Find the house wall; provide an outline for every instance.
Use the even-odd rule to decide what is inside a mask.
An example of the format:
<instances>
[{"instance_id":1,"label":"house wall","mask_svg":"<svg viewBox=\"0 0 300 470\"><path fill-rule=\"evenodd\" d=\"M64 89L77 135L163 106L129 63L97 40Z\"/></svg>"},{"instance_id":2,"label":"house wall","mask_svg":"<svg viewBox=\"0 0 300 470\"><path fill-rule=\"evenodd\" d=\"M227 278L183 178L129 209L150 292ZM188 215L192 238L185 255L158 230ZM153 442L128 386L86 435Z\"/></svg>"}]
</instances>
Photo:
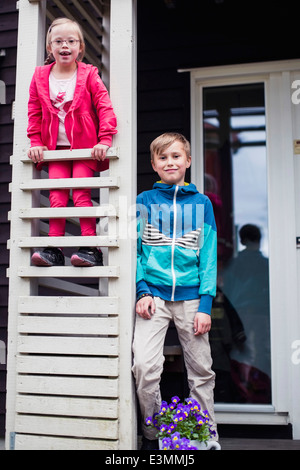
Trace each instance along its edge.
<instances>
[{"instance_id":1,"label":"house wall","mask_svg":"<svg viewBox=\"0 0 300 470\"><path fill-rule=\"evenodd\" d=\"M0 436L4 436L6 382L6 356L7 332L8 280L6 276L6 271L8 264L9 253L7 249L7 241L9 237L9 228L8 213L10 209L10 202L11 198L8 190L8 186L11 180L11 167L9 163L10 157L12 153L13 135L12 104L15 98L16 53L17 51L17 32L18 14L15 0L8 0L0 3L0 51L4 50L0 56L0 80L5 83L5 104L0 104L0 217L0 222L1 226L0 235Z\"/></svg>"},{"instance_id":2,"label":"house wall","mask_svg":"<svg viewBox=\"0 0 300 470\"><path fill-rule=\"evenodd\" d=\"M199 3L188 0L145 0L137 2L138 54L137 61L138 71L138 191L147 190L156 179L149 162L149 145L153 138L166 131L180 131L190 138L190 90L188 73L178 73L178 69L275 60L294 59L299 57L299 53L297 33L298 29L297 20L300 7L290 1L273 3L270 8L266 8L257 0L253 0L247 8L242 2L221 0L203 0Z\"/></svg>"},{"instance_id":3,"label":"house wall","mask_svg":"<svg viewBox=\"0 0 300 470\"><path fill-rule=\"evenodd\" d=\"M181 68L209 66L227 64L298 58L298 6L290 1L272 3L269 9L258 0L254 0L247 6L242 2L202 0L200 7L190 0L144 0L137 3L138 9L138 163L138 192L149 188L155 180L155 175L151 168L149 158L149 145L152 139L162 132L169 130L182 132L190 138L190 87L188 74L180 74L176 71ZM0 3L0 50L5 49L5 56L0 55L0 79L6 84L6 104L1 104L0 123L0 218L1 225L0 238L0 437L4 432L5 388L6 365L3 360L3 344L6 349L7 303L8 283L6 272L8 264L8 252L5 244L9 236L9 225L7 214L10 209L10 194L7 187L11 179L11 170L9 159L12 152L13 122L11 118L11 110L15 92L15 73L18 13L16 9L16 0L7 0Z\"/></svg>"}]
</instances>

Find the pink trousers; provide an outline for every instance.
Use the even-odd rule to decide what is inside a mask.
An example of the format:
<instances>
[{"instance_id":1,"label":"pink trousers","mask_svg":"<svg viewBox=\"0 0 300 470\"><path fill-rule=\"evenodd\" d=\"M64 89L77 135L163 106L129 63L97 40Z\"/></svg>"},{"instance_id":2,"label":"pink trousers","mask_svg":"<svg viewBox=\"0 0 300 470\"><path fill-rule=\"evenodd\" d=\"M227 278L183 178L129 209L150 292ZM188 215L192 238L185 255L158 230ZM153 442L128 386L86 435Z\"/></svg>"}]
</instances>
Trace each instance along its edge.
<instances>
[{"instance_id":1,"label":"pink trousers","mask_svg":"<svg viewBox=\"0 0 300 470\"><path fill-rule=\"evenodd\" d=\"M87 166L85 161L75 161L59 161L49 162L48 166L49 170L49 179L93 177L95 171ZM70 189L56 189L50 191L49 199L51 208L58 207L67 207L69 199ZM91 188L83 189L72 189L73 201L75 207L85 207L92 206L91 195ZM81 236L96 236L96 218L80 218ZM65 236L66 219L50 219L49 224L49 236Z\"/></svg>"}]
</instances>

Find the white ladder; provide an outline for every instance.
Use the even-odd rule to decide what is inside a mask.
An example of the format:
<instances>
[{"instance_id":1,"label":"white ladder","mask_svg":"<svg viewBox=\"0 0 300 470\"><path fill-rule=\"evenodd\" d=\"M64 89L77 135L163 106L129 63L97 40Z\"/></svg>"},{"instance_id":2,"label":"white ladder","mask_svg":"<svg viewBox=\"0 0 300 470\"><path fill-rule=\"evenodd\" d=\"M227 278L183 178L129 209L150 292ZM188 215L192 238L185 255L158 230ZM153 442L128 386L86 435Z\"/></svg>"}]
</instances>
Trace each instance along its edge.
<instances>
[{"instance_id":1,"label":"white ladder","mask_svg":"<svg viewBox=\"0 0 300 470\"><path fill-rule=\"evenodd\" d=\"M119 323L120 308L118 295L111 294L110 281L106 296L69 295L41 296L37 295L39 280L44 278L59 279L58 284L64 278L106 278L119 281L120 265L85 268L63 266L46 268L30 266L30 254L33 247L60 246L95 246L106 247L110 250L118 249L118 239L109 232L107 236L81 237L68 236L64 237L28 236L29 226L34 219L57 217L57 209L32 207L29 195L38 190L59 187L77 187L84 183L79 179L52 180L30 178L28 173L32 172L30 161L25 156L20 189L24 194L23 202L17 214L23 226L21 235L10 241L9 248L20 254L17 272L9 271L10 283L17 275L23 285L17 301L17 321L18 341L16 367L16 411L14 447L20 449L119 449L119 374L120 370ZM61 217L108 217L116 222L118 209L110 203L105 206L59 210ZM110 176L85 179L84 187L110 188L117 189L117 177L113 175L117 156L115 149L110 149ZM78 158L90 154L90 149L79 152L67 151L60 152L60 158ZM45 152L45 160L56 158L56 152ZM74 284L74 291L85 288ZM29 295L23 295L24 288ZM64 284L59 288L64 292ZM117 284L111 290L116 291Z\"/></svg>"}]
</instances>

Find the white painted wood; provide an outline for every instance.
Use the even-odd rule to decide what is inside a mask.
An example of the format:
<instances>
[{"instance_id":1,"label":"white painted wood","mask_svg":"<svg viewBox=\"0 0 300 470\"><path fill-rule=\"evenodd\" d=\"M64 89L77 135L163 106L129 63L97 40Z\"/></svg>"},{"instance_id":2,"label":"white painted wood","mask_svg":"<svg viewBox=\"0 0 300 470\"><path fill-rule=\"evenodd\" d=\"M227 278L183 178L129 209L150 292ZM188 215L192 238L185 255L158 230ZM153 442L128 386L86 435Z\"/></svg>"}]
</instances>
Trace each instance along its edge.
<instances>
[{"instance_id":1,"label":"white painted wood","mask_svg":"<svg viewBox=\"0 0 300 470\"><path fill-rule=\"evenodd\" d=\"M225 424L240 425L242 426L246 424L253 425L280 425L284 426L289 424L288 414L282 413L263 413L249 412L251 413L243 412L227 412L221 411L217 413L217 419L219 424Z\"/></svg>"},{"instance_id":2,"label":"white painted wood","mask_svg":"<svg viewBox=\"0 0 300 470\"><path fill-rule=\"evenodd\" d=\"M20 414L17 418L16 423L16 432L22 433L24 432L33 434L63 436L88 438L111 439L118 439L118 424L117 420L108 420L80 418L73 418L51 417L24 415Z\"/></svg>"},{"instance_id":3,"label":"white painted wood","mask_svg":"<svg viewBox=\"0 0 300 470\"><path fill-rule=\"evenodd\" d=\"M99 217L116 216L116 209L108 206L99 206L95 207L84 207L50 208L42 208L24 209L20 209L19 214L20 219L32 219L36 218L40 219L61 218L70 218L74 217L83 218Z\"/></svg>"},{"instance_id":4,"label":"white painted wood","mask_svg":"<svg viewBox=\"0 0 300 470\"><path fill-rule=\"evenodd\" d=\"M129 235L128 228L135 224L136 180L136 125L137 121L136 108L136 0L112 0L110 15L111 20L110 31L110 94L118 120L118 133L115 137L114 143L120 150L119 161L110 160L110 176L120 175L122 177L119 191L110 191L109 203L121 206L120 200L125 200L124 209L119 211L119 218L116 222L117 227L109 226L113 234L116 227L120 241L119 250L109 250L109 264L120 266L120 278L109 281L109 295L118 295L120 299L120 351L119 359L120 363L120 418L119 429L120 449L135 449L137 445L135 391L131 372L132 358L131 348L135 315L135 283L136 261L136 238Z\"/></svg>"},{"instance_id":5,"label":"white painted wood","mask_svg":"<svg viewBox=\"0 0 300 470\"><path fill-rule=\"evenodd\" d=\"M20 335L18 338L18 353L35 354L46 354L77 355L100 356L118 356L119 341L117 337L104 337L99 335L98 337L86 337L48 336L40 336Z\"/></svg>"},{"instance_id":6,"label":"white painted wood","mask_svg":"<svg viewBox=\"0 0 300 470\"><path fill-rule=\"evenodd\" d=\"M114 237L103 237L99 236L91 237L66 237L27 237L27 238L20 236L18 240L18 246L22 248L38 248L51 246L64 247L92 246L105 247L105 246L112 247L118 247L120 242Z\"/></svg>"},{"instance_id":7,"label":"white painted wood","mask_svg":"<svg viewBox=\"0 0 300 470\"><path fill-rule=\"evenodd\" d=\"M25 376L19 375L17 387L19 393L50 395L73 396L93 397L116 398L118 397L118 379L110 378L104 379L106 378L65 377L43 376Z\"/></svg>"},{"instance_id":8,"label":"white painted wood","mask_svg":"<svg viewBox=\"0 0 300 470\"><path fill-rule=\"evenodd\" d=\"M70 316L68 317L49 316L45 317L41 316L32 316L24 315L19 317L18 326L18 332L21 334L29 333L33 334L41 334L78 335L119 335L118 326L118 317L98 317L90 318L92 317L75 318Z\"/></svg>"},{"instance_id":9,"label":"white painted wood","mask_svg":"<svg viewBox=\"0 0 300 470\"><path fill-rule=\"evenodd\" d=\"M300 413L299 392L298 394L300 379L300 290L298 286L297 291L297 307L290 312L289 326L290 348L290 374L292 378L290 385L291 409L290 413L293 424L293 435L294 439L300 439ZM293 141L300 140L300 106L299 95L300 71L293 71L290 76L291 82L292 92L297 94L297 101L292 94L292 102L291 106L292 118L292 135ZM300 236L300 187L299 183L300 179L300 154L296 153L293 148L294 174L295 206L296 237ZM297 287L300 283L300 250L299 247L296 251L295 260L297 264Z\"/></svg>"},{"instance_id":10,"label":"white painted wood","mask_svg":"<svg viewBox=\"0 0 300 470\"><path fill-rule=\"evenodd\" d=\"M22 395L17 397L17 406L16 411L20 413L44 415L73 416L81 416L93 418L97 418L118 419L118 399L98 399L84 398L43 396L27 395Z\"/></svg>"},{"instance_id":11,"label":"white painted wood","mask_svg":"<svg viewBox=\"0 0 300 470\"><path fill-rule=\"evenodd\" d=\"M78 278L79 277L83 278L96 277L113 277L111 278L119 277L119 267L111 266L80 267L67 266L40 267L31 266L29 267L24 267L20 266L17 271L19 277L24 278L56 277Z\"/></svg>"},{"instance_id":12,"label":"white painted wood","mask_svg":"<svg viewBox=\"0 0 300 470\"><path fill-rule=\"evenodd\" d=\"M44 151L43 156L44 154L44 162L53 161L58 159L63 160L75 160L77 159L82 160L91 159L91 149L75 149L71 150L64 150ZM110 147L107 152L106 157L113 160L119 158L119 154L120 150L116 147ZM24 152L20 159L24 163L32 163L32 159L31 161Z\"/></svg>"},{"instance_id":13,"label":"white painted wood","mask_svg":"<svg viewBox=\"0 0 300 470\"><path fill-rule=\"evenodd\" d=\"M103 177L94 177L92 178L76 178L54 179L36 179L31 181L21 182L20 187L23 190L48 189L53 189L62 188L66 189L73 188L119 188L119 178Z\"/></svg>"},{"instance_id":14,"label":"white painted wood","mask_svg":"<svg viewBox=\"0 0 300 470\"><path fill-rule=\"evenodd\" d=\"M118 313L118 308L119 304L118 297L100 297L96 298L74 297L62 297L58 296L54 297L46 296L42 297L38 296L19 296L17 310L21 313L30 313L45 314L49 315L62 313L60 314L82 315L83 312L88 315L110 314L115 315Z\"/></svg>"},{"instance_id":15,"label":"white painted wood","mask_svg":"<svg viewBox=\"0 0 300 470\"><path fill-rule=\"evenodd\" d=\"M11 161L13 166L11 226L12 230L8 244L10 251L10 307L8 404L6 445L8 449L10 433L16 433L16 449L40 448L127 449L136 447L135 396L131 372L131 347L134 316L136 239L129 236L128 225L135 223L133 209L136 195L136 107L135 36L135 16L136 6L134 0L111 0L110 20L111 42L110 76L122 76L122 81L114 79L110 84L111 97L118 117L119 133L115 140L115 146L107 151L110 162L109 172L94 178L51 180L37 170L25 154L28 144L25 119L27 112L28 90L34 67L42 63L44 51L45 0L30 3L26 0L20 0L19 18L20 22L19 62L22 73L16 78L19 95L15 132L14 152ZM48 246L70 247L87 246L101 246L106 250L107 266L91 268L74 268L66 258L66 266L49 268L30 266L31 248L43 248ZM87 187L105 190L108 197L106 204L89 208L52 209L40 196L40 191L45 189ZM38 235L47 232L47 225L38 219L60 218L72 219L82 217L101 217L109 228L95 237L50 237ZM68 151L45 151L44 160L91 159L91 149ZM103 297L93 289L80 285L80 279L84 283L87 278L108 279L107 294ZM46 296L40 293L40 287L45 285L57 289L56 295ZM24 74L25 58L29 54L31 58ZM78 294L66 297L68 291ZM81 13L86 15L85 7Z\"/></svg>"},{"instance_id":16,"label":"white painted wood","mask_svg":"<svg viewBox=\"0 0 300 470\"><path fill-rule=\"evenodd\" d=\"M118 357L91 357L75 356L65 356L63 362L60 356L56 357L44 355L35 356L33 361L31 356L25 355L17 355L17 371L22 374L28 373L26 374L59 375L99 376L116 377L118 376Z\"/></svg>"},{"instance_id":17,"label":"white painted wood","mask_svg":"<svg viewBox=\"0 0 300 470\"><path fill-rule=\"evenodd\" d=\"M118 449L118 441L108 440L82 439L78 438L76 439L72 438L43 436L21 434L17 434L15 440L15 449L18 450L85 450L98 450L113 451Z\"/></svg>"}]
</instances>

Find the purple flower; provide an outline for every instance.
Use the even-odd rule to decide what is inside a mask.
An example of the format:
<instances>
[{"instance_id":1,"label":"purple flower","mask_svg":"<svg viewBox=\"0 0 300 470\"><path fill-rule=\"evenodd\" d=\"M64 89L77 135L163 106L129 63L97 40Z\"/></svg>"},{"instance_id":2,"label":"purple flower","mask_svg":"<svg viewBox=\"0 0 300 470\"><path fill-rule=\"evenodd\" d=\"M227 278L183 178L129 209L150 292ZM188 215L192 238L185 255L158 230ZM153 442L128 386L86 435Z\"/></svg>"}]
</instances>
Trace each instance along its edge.
<instances>
[{"instance_id":1,"label":"purple flower","mask_svg":"<svg viewBox=\"0 0 300 470\"><path fill-rule=\"evenodd\" d=\"M168 409L168 405L166 401L162 401L160 409L160 415L164 414Z\"/></svg>"},{"instance_id":2,"label":"purple flower","mask_svg":"<svg viewBox=\"0 0 300 470\"><path fill-rule=\"evenodd\" d=\"M172 402L172 403L176 404L180 402L180 398L178 396L174 396L174 398L173 396L171 400Z\"/></svg>"},{"instance_id":3,"label":"purple flower","mask_svg":"<svg viewBox=\"0 0 300 470\"><path fill-rule=\"evenodd\" d=\"M151 425L153 422L152 417L148 417L148 419L147 417L145 421L146 425L150 426L148 425Z\"/></svg>"},{"instance_id":4,"label":"purple flower","mask_svg":"<svg viewBox=\"0 0 300 470\"><path fill-rule=\"evenodd\" d=\"M178 432L176 432L172 434L171 437L173 443L178 441L180 438L180 433Z\"/></svg>"},{"instance_id":5,"label":"purple flower","mask_svg":"<svg viewBox=\"0 0 300 470\"><path fill-rule=\"evenodd\" d=\"M168 437L166 437L162 439L162 450L167 450L171 449L172 440Z\"/></svg>"},{"instance_id":6,"label":"purple flower","mask_svg":"<svg viewBox=\"0 0 300 470\"><path fill-rule=\"evenodd\" d=\"M159 432L165 433L163 432L167 432L168 428L168 425L164 424L161 425L159 430L161 431Z\"/></svg>"}]
</instances>

